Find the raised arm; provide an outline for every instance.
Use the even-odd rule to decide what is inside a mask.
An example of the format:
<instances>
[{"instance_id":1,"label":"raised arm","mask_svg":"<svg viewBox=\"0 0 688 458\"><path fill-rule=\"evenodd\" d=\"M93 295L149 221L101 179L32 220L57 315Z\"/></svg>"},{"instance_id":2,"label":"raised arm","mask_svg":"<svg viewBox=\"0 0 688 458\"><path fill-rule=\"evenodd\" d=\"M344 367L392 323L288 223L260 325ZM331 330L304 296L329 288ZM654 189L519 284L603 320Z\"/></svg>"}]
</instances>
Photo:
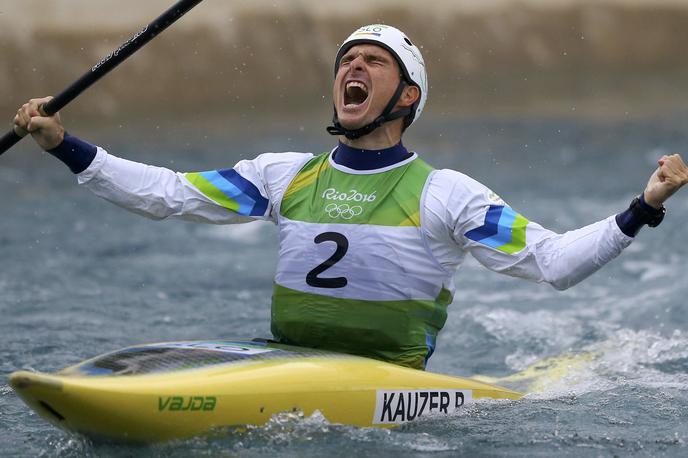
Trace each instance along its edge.
<instances>
[{"instance_id":1,"label":"raised arm","mask_svg":"<svg viewBox=\"0 0 688 458\"><path fill-rule=\"evenodd\" d=\"M559 234L549 230L519 214L486 187L471 178L454 171L439 171L434 180L441 184L433 188L452 190L442 198L438 192L434 202L444 202L443 220L451 239L462 252L469 252L482 264L493 271L538 282L547 282L557 289L565 289L576 284L598 270L621 253L630 243L643 225L656 223L662 217L661 203L688 181L688 170L679 155L660 158L660 166L653 174L644 193L626 210L584 227Z\"/></svg>"},{"instance_id":2,"label":"raised arm","mask_svg":"<svg viewBox=\"0 0 688 458\"><path fill-rule=\"evenodd\" d=\"M39 115L38 106L50 99L33 99L18 110L15 123L18 127L27 130L41 147L65 163L77 175L79 183L99 196L128 210L153 219L162 219L172 217L217 224L241 223L258 219L273 220L272 200L288 182L290 178L311 155L295 153L261 155L251 161L241 161L232 168L204 172L180 173L161 167L147 165L119 158L108 153L104 150L65 133L58 114L47 117Z\"/></svg>"}]
</instances>

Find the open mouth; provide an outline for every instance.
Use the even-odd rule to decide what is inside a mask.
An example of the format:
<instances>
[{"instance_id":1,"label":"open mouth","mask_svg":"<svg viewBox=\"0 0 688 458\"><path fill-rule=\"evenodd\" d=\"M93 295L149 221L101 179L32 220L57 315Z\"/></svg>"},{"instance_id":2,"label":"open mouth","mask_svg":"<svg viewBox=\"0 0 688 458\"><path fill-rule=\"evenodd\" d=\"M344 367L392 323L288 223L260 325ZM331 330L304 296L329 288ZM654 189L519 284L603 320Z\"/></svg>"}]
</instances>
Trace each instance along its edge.
<instances>
[{"instance_id":1,"label":"open mouth","mask_svg":"<svg viewBox=\"0 0 688 458\"><path fill-rule=\"evenodd\" d=\"M367 100L368 94L368 89L366 85L360 82L356 81L351 81L346 84L345 88L344 97L344 105L349 108L361 105Z\"/></svg>"}]
</instances>

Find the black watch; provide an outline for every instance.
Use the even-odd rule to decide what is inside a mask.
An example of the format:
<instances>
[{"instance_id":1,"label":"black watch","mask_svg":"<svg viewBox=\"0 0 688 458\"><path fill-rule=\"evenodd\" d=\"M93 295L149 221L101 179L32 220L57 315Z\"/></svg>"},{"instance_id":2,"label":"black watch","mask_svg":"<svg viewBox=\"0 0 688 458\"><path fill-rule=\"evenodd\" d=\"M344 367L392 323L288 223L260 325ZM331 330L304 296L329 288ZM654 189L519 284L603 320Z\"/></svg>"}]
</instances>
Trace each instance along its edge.
<instances>
[{"instance_id":1,"label":"black watch","mask_svg":"<svg viewBox=\"0 0 688 458\"><path fill-rule=\"evenodd\" d=\"M652 211L648 210L649 205L645 203L644 206L639 196L633 199L630 205L630 209L635 217L644 224L646 224L650 227L656 227L663 221L666 211L665 207L662 205L660 209L656 209L652 208Z\"/></svg>"}]
</instances>

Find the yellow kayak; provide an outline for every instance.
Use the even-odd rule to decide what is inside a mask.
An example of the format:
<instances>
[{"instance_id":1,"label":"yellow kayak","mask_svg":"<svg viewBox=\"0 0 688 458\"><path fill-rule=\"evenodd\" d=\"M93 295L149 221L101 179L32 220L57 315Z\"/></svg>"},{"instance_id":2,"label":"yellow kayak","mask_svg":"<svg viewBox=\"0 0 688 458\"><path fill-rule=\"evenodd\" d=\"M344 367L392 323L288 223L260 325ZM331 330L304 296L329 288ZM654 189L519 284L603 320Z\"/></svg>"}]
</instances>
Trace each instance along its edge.
<instances>
[{"instance_id":1,"label":"yellow kayak","mask_svg":"<svg viewBox=\"0 0 688 458\"><path fill-rule=\"evenodd\" d=\"M210 433L227 427L265 424L273 415L283 412L299 412L309 416L318 410L329 422L366 427L390 427L420 418L452 414L477 398L520 399L520 393L476 380L415 370L367 358L276 344L266 341L184 341L133 346L99 356L53 374L21 371L10 374L10 385L29 406L53 424L66 430L104 439L143 442L163 441Z\"/></svg>"}]
</instances>

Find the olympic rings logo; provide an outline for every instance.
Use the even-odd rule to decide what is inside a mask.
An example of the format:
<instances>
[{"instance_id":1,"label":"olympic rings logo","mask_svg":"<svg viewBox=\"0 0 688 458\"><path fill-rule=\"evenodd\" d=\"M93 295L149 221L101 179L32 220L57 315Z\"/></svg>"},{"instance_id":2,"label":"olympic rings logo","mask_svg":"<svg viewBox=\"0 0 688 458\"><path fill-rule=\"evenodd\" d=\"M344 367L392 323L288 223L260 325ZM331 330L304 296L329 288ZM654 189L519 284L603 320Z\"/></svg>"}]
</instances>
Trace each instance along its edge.
<instances>
[{"instance_id":1,"label":"olympic rings logo","mask_svg":"<svg viewBox=\"0 0 688 458\"><path fill-rule=\"evenodd\" d=\"M357 205L353 206L346 204L342 204L330 203L325 207L325 211L329 217L334 219L340 217L346 220L351 220L354 216L358 216L363 213L363 208Z\"/></svg>"}]
</instances>

